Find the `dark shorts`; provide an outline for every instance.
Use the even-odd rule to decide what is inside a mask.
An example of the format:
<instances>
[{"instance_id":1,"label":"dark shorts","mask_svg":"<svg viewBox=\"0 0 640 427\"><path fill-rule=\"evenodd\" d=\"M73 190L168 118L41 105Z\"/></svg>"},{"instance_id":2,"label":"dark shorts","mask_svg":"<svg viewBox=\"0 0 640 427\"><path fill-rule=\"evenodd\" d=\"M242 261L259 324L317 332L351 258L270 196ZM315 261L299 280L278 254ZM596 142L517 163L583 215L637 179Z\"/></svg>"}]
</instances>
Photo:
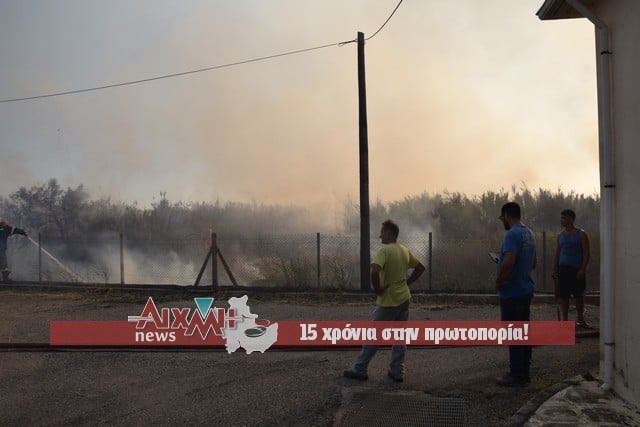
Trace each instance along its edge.
<instances>
[{"instance_id":1,"label":"dark shorts","mask_svg":"<svg viewBox=\"0 0 640 427\"><path fill-rule=\"evenodd\" d=\"M580 280L576 276L578 268L567 266L559 266L558 271L558 288L556 296L563 299L569 299L573 294L573 297L581 297L584 295L586 287L586 283L584 278Z\"/></svg>"}]
</instances>

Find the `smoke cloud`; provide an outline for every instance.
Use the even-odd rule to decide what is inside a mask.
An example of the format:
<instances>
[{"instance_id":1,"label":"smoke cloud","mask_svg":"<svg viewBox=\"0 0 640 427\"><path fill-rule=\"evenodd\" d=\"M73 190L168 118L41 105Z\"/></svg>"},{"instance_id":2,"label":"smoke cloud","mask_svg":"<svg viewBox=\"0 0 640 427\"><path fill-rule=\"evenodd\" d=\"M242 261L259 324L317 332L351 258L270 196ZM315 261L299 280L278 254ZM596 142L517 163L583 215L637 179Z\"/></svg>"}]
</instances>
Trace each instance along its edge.
<instances>
[{"instance_id":1,"label":"smoke cloud","mask_svg":"<svg viewBox=\"0 0 640 427\"><path fill-rule=\"evenodd\" d=\"M304 205L325 213L338 209L347 196L358 196L358 112L356 45L352 43L202 73L91 92L29 101L0 103L1 195L55 178L64 186L85 185L91 194L147 205L162 191L172 200L205 201L224 200ZM436 1L404 2L383 30L365 44L371 197L390 202L408 195L447 190L475 194L516 184L593 193L598 189L597 120L592 26L587 21L540 22L534 14L543 1ZM371 37L395 7L397 1L329 1L314 3L292 1L176 2L133 3L122 0L105 4L69 2L10 2L0 15L0 54L3 58L0 99L6 99L93 87L181 72L354 39L358 30Z\"/></svg>"}]
</instances>

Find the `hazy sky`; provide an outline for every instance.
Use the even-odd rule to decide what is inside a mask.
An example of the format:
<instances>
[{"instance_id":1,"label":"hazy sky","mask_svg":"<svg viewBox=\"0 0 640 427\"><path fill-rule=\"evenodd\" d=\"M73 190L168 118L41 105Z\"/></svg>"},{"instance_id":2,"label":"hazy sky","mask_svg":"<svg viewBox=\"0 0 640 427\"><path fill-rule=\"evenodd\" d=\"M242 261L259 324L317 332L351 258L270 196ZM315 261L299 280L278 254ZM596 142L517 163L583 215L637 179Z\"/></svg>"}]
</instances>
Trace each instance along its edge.
<instances>
[{"instance_id":1,"label":"hazy sky","mask_svg":"<svg viewBox=\"0 0 640 427\"><path fill-rule=\"evenodd\" d=\"M0 196L56 178L65 188L83 184L93 197L146 204L165 191L170 201L253 201L283 204L341 204L347 196L358 200L358 132L357 45L352 43L257 62L129 86L35 100L0 103ZM544 0L405 0L383 30L365 44L371 200L393 201L424 192L457 191L472 195L517 185L594 194L599 190L594 35L592 24L585 20L540 21L535 14ZM143 0L0 0L0 100L34 96L133 81L216 66L354 39L359 30L369 38L385 21L399 0Z\"/></svg>"}]
</instances>

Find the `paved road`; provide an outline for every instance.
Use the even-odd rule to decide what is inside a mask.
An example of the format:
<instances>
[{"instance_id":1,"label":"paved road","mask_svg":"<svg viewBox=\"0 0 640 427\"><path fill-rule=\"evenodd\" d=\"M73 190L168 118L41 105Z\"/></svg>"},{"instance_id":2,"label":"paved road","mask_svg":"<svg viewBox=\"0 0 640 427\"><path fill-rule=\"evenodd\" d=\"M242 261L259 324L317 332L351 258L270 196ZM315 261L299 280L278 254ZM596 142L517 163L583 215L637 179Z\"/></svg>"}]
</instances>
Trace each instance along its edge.
<instances>
[{"instance_id":1,"label":"paved road","mask_svg":"<svg viewBox=\"0 0 640 427\"><path fill-rule=\"evenodd\" d=\"M345 418L345 411L358 402L362 415L386 408L385 402L403 402L402 396L443 398L445 402L456 402L464 415L465 425L501 425L537 394L557 382L599 368L598 338L581 338L574 346L534 348L531 385L515 390L496 386L493 380L507 370L507 349L503 347L467 347L432 349L410 349L407 358L407 375L404 383L398 385L385 377L390 351L381 350L370 366L370 379L363 383L342 378L342 371L351 366L357 350L321 351L274 351L250 354L203 351L27 351L0 349L0 420L7 425L172 425L177 424L202 425L214 422L233 426L330 426ZM140 313L146 298L117 293L52 293L30 292L0 289L0 343L48 342L48 320L121 320ZM373 308L370 302L346 302L338 298L323 302L307 302L303 299L266 297L249 294L249 304L253 313L270 320L369 320ZM497 320L499 308L493 304L471 305L422 303L412 305L411 320ZM555 308L547 304L534 304L532 320L555 320ZM174 296L160 303L169 306L185 306L191 301L187 298L176 301ZM588 319L597 325L599 310L596 306L587 306ZM363 416L361 426L369 423Z\"/></svg>"}]
</instances>

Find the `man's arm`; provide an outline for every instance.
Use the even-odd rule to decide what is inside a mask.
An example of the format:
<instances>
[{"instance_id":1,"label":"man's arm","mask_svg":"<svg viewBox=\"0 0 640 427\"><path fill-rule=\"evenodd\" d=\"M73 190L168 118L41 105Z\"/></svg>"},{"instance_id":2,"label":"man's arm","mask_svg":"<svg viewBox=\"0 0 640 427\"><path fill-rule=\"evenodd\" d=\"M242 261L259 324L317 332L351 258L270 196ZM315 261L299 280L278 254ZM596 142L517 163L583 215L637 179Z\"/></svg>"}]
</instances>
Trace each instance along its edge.
<instances>
[{"instance_id":1,"label":"man's arm","mask_svg":"<svg viewBox=\"0 0 640 427\"><path fill-rule=\"evenodd\" d=\"M420 276L424 273L425 269L424 265L422 263L418 263L415 268L414 268L412 273L407 280L407 285L410 285L416 281L417 281Z\"/></svg>"},{"instance_id":2,"label":"man's arm","mask_svg":"<svg viewBox=\"0 0 640 427\"><path fill-rule=\"evenodd\" d=\"M552 263L552 277L557 280L558 274L558 269L560 253L560 236L558 236L556 248Z\"/></svg>"},{"instance_id":3,"label":"man's arm","mask_svg":"<svg viewBox=\"0 0 640 427\"><path fill-rule=\"evenodd\" d=\"M373 288L374 291L376 295L380 295L382 294L384 290L381 285L380 280L380 272L381 268L379 265L375 264L371 264L371 280Z\"/></svg>"},{"instance_id":4,"label":"man's arm","mask_svg":"<svg viewBox=\"0 0 640 427\"><path fill-rule=\"evenodd\" d=\"M582 279L585 277L587 265L590 259L590 246L589 239L587 233L581 230L580 235L583 257L582 263L577 273L577 278Z\"/></svg>"},{"instance_id":5,"label":"man's arm","mask_svg":"<svg viewBox=\"0 0 640 427\"><path fill-rule=\"evenodd\" d=\"M496 290L498 290L502 287L508 284L507 278L513 269L516 259L516 254L512 252L506 252L504 255L502 264L497 276L496 281Z\"/></svg>"}]
</instances>

